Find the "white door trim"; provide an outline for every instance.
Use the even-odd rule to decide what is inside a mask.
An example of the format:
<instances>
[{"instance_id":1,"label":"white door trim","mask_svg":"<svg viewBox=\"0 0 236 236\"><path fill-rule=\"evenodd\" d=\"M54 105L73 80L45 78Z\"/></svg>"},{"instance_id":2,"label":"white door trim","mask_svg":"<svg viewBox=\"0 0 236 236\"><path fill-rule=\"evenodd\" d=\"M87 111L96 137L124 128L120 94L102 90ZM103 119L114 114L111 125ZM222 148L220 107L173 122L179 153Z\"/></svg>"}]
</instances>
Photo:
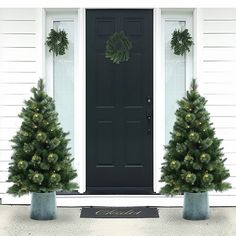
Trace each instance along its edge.
<instances>
[{"instance_id":1,"label":"white door trim","mask_svg":"<svg viewBox=\"0 0 236 236\"><path fill-rule=\"evenodd\" d=\"M154 35L153 42L153 57L154 61L153 68L153 118L154 116L153 123L153 176L154 174L153 182L154 192L158 193L161 185L159 181L161 174L161 165L163 158L164 153L165 133L165 102L163 102L165 97L165 81L162 72L162 39L161 16L161 9L155 8L153 11L153 37Z\"/></svg>"},{"instance_id":2,"label":"white door trim","mask_svg":"<svg viewBox=\"0 0 236 236\"><path fill-rule=\"evenodd\" d=\"M84 119L81 115L78 117L80 107L82 103L80 98L77 97L78 94L82 96L84 91L82 86L78 83L81 82L76 79L80 77L78 70L81 74L82 69L79 67L84 62L80 61L78 62L80 47L79 49L80 43L78 43L78 17L77 10L71 9L59 9L53 10L55 9L48 9L45 16L46 20L45 33L46 35L42 43L44 44L45 40L53 26L53 22L58 21L73 21L74 23L74 54L74 129L79 131L82 127L78 127L77 120ZM46 89L49 96L54 97L54 92L53 61L53 54L48 52L48 48L46 46ZM74 132L74 162L73 164L74 168L78 168L80 163L79 157L78 153L83 152L81 145L83 146L83 136L78 135L78 132ZM78 183L79 176L74 180Z\"/></svg>"},{"instance_id":3,"label":"white door trim","mask_svg":"<svg viewBox=\"0 0 236 236\"><path fill-rule=\"evenodd\" d=\"M153 9L153 118L154 116L153 123L153 188L154 192L159 192L159 183L161 163L161 156L163 156L164 134L164 129L165 129L163 124L164 120L164 109L162 101L163 92L164 90L161 73L161 9ZM80 8L78 11L79 44L78 51L78 78L77 87L77 91L75 91L77 102L77 106L78 108L75 112L75 125L78 121L76 129L78 134L75 138L75 143L79 144L77 155L79 156L79 185L80 187L79 192L83 194L86 190L86 68L86 33L85 29L86 21L86 9Z\"/></svg>"},{"instance_id":4,"label":"white door trim","mask_svg":"<svg viewBox=\"0 0 236 236\"><path fill-rule=\"evenodd\" d=\"M75 147L77 147L75 150L75 155L79 160L78 172L79 180L79 192L83 194L86 190L86 11L83 7L78 10L78 53L77 51L78 57L77 63L78 71L78 76L75 80L75 102L74 100L75 108L75 137L74 135L75 141Z\"/></svg>"}]
</instances>

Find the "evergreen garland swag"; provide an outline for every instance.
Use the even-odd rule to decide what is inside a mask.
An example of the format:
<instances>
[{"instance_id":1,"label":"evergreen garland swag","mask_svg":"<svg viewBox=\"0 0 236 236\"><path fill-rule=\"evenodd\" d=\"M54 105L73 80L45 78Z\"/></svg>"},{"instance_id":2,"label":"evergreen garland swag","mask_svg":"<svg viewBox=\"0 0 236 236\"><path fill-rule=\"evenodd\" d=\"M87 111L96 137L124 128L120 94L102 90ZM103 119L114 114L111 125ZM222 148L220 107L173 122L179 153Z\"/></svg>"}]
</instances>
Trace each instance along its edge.
<instances>
[{"instance_id":1,"label":"evergreen garland swag","mask_svg":"<svg viewBox=\"0 0 236 236\"><path fill-rule=\"evenodd\" d=\"M64 55L66 50L68 49L69 42L67 37L67 33L63 30L57 30L51 29L51 30L48 37L47 36L46 44L49 48L49 52L51 52L55 53L56 56L60 55Z\"/></svg>"},{"instance_id":2,"label":"evergreen garland swag","mask_svg":"<svg viewBox=\"0 0 236 236\"><path fill-rule=\"evenodd\" d=\"M193 79L190 90L184 98L178 102L179 107L176 112L176 121L174 125L169 144L165 147L166 151L162 165L162 173L160 182L165 182L165 185L161 189L161 193L168 195L173 195L180 194L184 192L193 192L191 193L205 192L210 190L223 191L231 188L231 185L225 181L230 175L229 170L225 168L224 163L227 160L223 156L222 148L220 146L222 141L215 136L215 131L210 120L210 114L206 111L205 107L207 100L198 93L197 88L196 81Z\"/></svg>"},{"instance_id":3,"label":"evergreen garland swag","mask_svg":"<svg viewBox=\"0 0 236 236\"><path fill-rule=\"evenodd\" d=\"M192 38L188 31L188 29L184 29L186 30L175 30L172 35L171 44L171 49L174 50L174 54L183 56L186 52L190 52L190 48L193 44Z\"/></svg>"},{"instance_id":4,"label":"evergreen garland swag","mask_svg":"<svg viewBox=\"0 0 236 236\"><path fill-rule=\"evenodd\" d=\"M23 119L20 129L12 139L13 146L12 147L14 152L11 158L12 162L10 164L8 182L12 182L14 184L8 189L8 193L20 196L32 192L38 192L42 193L60 190L69 191L78 188L76 183L71 182L77 175L75 170L72 167L72 163L73 159L70 156L68 145L69 140L66 138L68 134L63 131L58 122L58 115L55 110L54 100L45 93L44 88L43 80L39 80L38 87L31 90L33 95L29 100L25 102L25 106L19 116L19 117Z\"/></svg>"},{"instance_id":5,"label":"evergreen garland swag","mask_svg":"<svg viewBox=\"0 0 236 236\"><path fill-rule=\"evenodd\" d=\"M119 64L122 62L128 61L130 57L130 53L129 52L132 48L132 43L124 33L123 31L119 32L116 32L112 35L110 37L107 41L106 44L106 48L105 57L109 59L115 64Z\"/></svg>"}]
</instances>

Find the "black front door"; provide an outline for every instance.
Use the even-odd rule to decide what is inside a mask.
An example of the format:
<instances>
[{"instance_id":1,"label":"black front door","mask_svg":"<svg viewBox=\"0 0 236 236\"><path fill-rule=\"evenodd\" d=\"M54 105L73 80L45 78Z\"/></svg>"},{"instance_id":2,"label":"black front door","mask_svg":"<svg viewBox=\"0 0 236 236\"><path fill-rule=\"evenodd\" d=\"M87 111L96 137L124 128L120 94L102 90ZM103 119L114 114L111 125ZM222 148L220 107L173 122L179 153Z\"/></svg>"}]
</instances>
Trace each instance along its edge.
<instances>
[{"instance_id":1,"label":"black front door","mask_svg":"<svg viewBox=\"0 0 236 236\"><path fill-rule=\"evenodd\" d=\"M152 193L153 189L153 107L152 99L153 97L153 14L152 10L87 10L86 18L86 113L86 178L87 192L92 194L121 193L119 194L132 193ZM121 32L122 30L132 43L133 46L130 52L130 59L126 62L115 64L110 60L105 58L105 47L107 39L115 32Z\"/></svg>"}]
</instances>

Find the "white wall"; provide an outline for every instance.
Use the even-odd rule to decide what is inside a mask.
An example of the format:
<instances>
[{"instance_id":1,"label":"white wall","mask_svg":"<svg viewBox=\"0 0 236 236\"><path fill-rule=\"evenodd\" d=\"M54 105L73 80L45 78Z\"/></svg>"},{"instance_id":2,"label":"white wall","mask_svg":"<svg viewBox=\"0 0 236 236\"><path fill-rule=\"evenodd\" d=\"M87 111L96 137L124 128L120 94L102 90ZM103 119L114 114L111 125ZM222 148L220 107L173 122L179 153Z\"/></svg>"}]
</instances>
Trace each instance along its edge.
<instances>
[{"instance_id":1,"label":"white wall","mask_svg":"<svg viewBox=\"0 0 236 236\"><path fill-rule=\"evenodd\" d=\"M207 109L211 114L211 120L214 124L218 137L224 139L222 146L224 147L225 158L227 156L226 166L230 171L231 176L228 180L232 183L233 189L227 192L230 194L236 194L236 9L202 9L200 22L202 31L201 36L201 48L199 52L201 52L201 74L200 81L201 91L208 101Z\"/></svg>"},{"instance_id":2,"label":"white wall","mask_svg":"<svg viewBox=\"0 0 236 236\"><path fill-rule=\"evenodd\" d=\"M39 44L41 31L39 29L41 22L39 10L33 9L0 9L0 194L5 193L9 185L6 181L8 176L8 166L12 153L10 140L20 126L21 122L17 115L21 110L24 100L29 98L30 90L36 83L38 79L42 74L42 65L40 53L41 46L37 47Z\"/></svg>"}]
</instances>

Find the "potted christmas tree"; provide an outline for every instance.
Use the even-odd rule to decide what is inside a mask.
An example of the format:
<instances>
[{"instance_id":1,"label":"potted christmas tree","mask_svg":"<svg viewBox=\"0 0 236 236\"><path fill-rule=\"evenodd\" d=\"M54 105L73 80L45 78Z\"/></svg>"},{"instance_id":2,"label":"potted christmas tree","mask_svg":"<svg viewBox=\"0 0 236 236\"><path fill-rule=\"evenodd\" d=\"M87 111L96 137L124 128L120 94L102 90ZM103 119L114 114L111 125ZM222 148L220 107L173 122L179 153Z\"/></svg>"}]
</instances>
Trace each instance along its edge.
<instances>
[{"instance_id":1,"label":"potted christmas tree","mask_svg":"<svg viewBox=\"0 0 236 236\"><path fill-rule=\"evenodd\" d=\"M13 144L13 151L12 161L9 167L9 175L8 182L13 182L13 185L8 189L8 193L19 196L30 193L32 193L31 212L31 218L39 220L50 220L56 218L56 206L55 191L60 190L70 191L78 187L75 183L71 182L77 175L75 170L72 167L73 158L71 160L68 145L67 133L64 133L58 122L58 115L55 111L55 105L53 99L47 95L44 89L43 81L41 78L38 83L38 88L33 88L32 91L33 95L29 100L25 102L25 106L22 111L19 117L23 119L20 129L12 140Z\"/></svg>"},{"instance_id":2,"label":"potted christmas tree","mask_svg":"<svg viewBox=\"0 0 236 236\"><path fill-rule=\"evenodd\" d=\"M179 101L178 100L179 107L175 113L177 118L171 135L171 139L166 147L166 153L164 157L165 162L162 165L162 169L161 182L165 182L165 184L161 189L161 193L168 195L184 194L184 203L183 218L190 220L201 220L209 218L208 191L212 190L221 191L229 189L231 187L229 183L224 182L229 176L229 172L224 166L225 158L224 160L221 145L221 140L215 137L215 131L210 122L210 117L205 108L206 102L205 98L198 93L197 88L196 81L192 80L190 91L188 91L186 97Z\"/></svg>"}]
</instances>

